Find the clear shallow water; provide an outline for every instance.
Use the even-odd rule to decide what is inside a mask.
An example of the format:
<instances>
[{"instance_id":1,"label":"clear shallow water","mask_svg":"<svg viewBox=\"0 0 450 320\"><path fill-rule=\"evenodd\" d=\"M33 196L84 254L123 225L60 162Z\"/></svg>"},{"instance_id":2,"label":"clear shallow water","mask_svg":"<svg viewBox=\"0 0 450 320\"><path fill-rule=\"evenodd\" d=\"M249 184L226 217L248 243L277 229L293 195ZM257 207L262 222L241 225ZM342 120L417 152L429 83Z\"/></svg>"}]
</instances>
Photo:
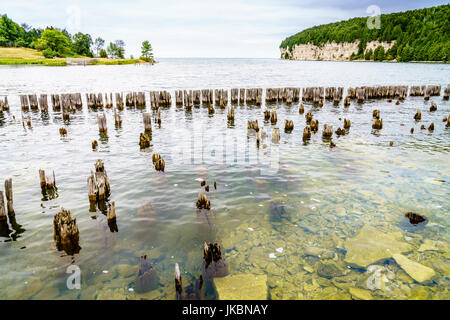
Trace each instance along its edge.
<instances>
[{"instance_id":1,"label":"clear shallow water","mask_svg":"<svg viewBox=\"0 0 450 320\"><path fill-rule=\"evenodd\" d=\"M439 109L432 114L422 97L409 97L398 106L385 100L373 100L361 105L354 103L348 108L325 102L323 108L313 108L314 117L319 120L320 130L306 146L300 139L306 118L298 113L298 105L276 105L281 138L279 145L270 141L271 124L263 122L263 107L237 106L234 126L227 126L226 111L217 107L214 115L209 117L207 107L194 108L190 113L174 106L161 110L162 128L153 125L151 148L140 152L138 143L139 135L143 130L142 109L124 108L122 129L115 129L112 110L105 110L108 122L108 140L99 138L96 111L87 110L83 93L170 90L185 89L248 87L325 86L394 85L448 84L450 66L441 64L410 64L282 61L269 59L166 59L153 66L25 67L0 67L0 95L8 95L11 111L0 118L0 181L12 176L16 219L24 231L14 232L0 241L0 299L65 299L126 298L173 299L175 295L173 283L174 262L179 262L185 286L201 273L202 240L221 242L231 273L268 274L269 299L351 299L350 288L366 289L374 299L449 298L449 231L450 131L441 120L450 114L450 103L434 96ZM384 233L400 232L402 242L411 244L412 250L404 254L410 259L432 268L437 274L430 283L420 284L414 281L391 259L376 262L386 275L386 285L379 289L368 286L367 279L374 274L346 262L346 241L354 237L365 226L372 226ZM82 92L84 108L72 115L69 124L63 125L61 113L50 110L48 116L30 110L32 128L23 129L18 94ZM90 213L86 180L97 158L103 159L111 183L112 199L116 204L118 233L110 233L103 213ZM72 257L55 250L53 239L53 216L61 207L71 210L79 226L81 252ZM160 277L160 288L145 294L132 293L139 264L139 256L144 254L154 263ZM55 171L59 198L43 202L39 184L38 168ZM332 138L338 147L332 149L320 138L323 123L342 127L339 117L351 119L352 125L349 135ZM194 207L200 188L197 178L205 178L210 187L216 179L218 189L209 193L212 209L208 220ZM422 229L412 230L405 226L403 216L409 210L425 215L431 221ZM270 136L257 150L254 134L247 135L247 121L256 119ZM82 276L81 290L68 290L66 268L71 264L79 265ZM158 173L152 168L151 153L159 152L166 161L166 174ZM371 130L372 111L380 108L384 128L378 133ZM285 212L280 219L270 219L271 203L283 204ZM150 216L138 214L140 204L150 198L155 207ZM321 266L331 264L338 268L340 275L324 277ZM283 132L284 119L294 120L294 130L290 135ZM420 246L430 239L440 250L418 251ZM312 255L317 249L334 253L332 259ZM420 131L420 124L436 123L434 132ZM422 109L422 121L416 124L412 118L417 108ZM67 137L61 138L57 129L64 126L68 129ZM99 142L98 151L92 152L91 143L96 138ZM305 103L305 112L312 107Z\"/></svg>"}]
</instances>

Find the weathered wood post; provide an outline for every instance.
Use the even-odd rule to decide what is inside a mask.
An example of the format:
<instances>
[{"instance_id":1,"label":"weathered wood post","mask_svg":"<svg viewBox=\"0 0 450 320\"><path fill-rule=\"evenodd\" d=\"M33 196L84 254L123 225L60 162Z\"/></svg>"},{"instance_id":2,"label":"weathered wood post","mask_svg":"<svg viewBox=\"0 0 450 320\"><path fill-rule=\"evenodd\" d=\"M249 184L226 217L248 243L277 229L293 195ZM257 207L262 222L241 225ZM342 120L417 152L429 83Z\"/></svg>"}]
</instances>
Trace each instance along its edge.
<instances>
[{"instance_id":1,"label":"weathered wood post","mask_svg":"<svg viewBox=\"0 0 450 320\"><path fill-rule=\"evenodd\" d=\"M146 255L140 257L140 265L138 273L137 273L135 289L137 293L142 293L153 290L157 287L159 282L159 278L156 272L156 270L152 263L149 262Z\"/></svg>"},{"instance_id":2,"label":"weathered wood post","mask_svg":"<svg viewBox=\"0 0 450 320\"><path fill-rule=\"evenodd\" d=\"M28 95L29 104L31 109L33 110L37 110L38 108L38 100L36 94L31 94L33 95Z\"/></svg>"},{"instance_id":3,"label":"weathered wood post","mask_svg":"<svg viewBox=\"0 0 450 320\"><path fill-rule=\"evenodd\" d=\"M147 132L151 132L152 128L151 127L151 114L149 113L143 113L144 130Z\"/></svg>"},{"instance_id":4,"label":"weathered wood post","mask_svg":"<svg viewBox=\"0 0 450 320\"><path fill-rule=\"evenodd\" d=\"M294 127L294 125L293 120L287 120L286 118L285 123L285 132L287 133L291 133L293 131Z\"/></svg>"},{"instance_id":5,"label":"weathered wood post","mask_svg":"<svg viewBox=\"0 0 450 320\"><path fill-rule=\"evenodd\" d=\"M235 112L233 111L235 111L233 106L231 106L228 111L227 117L228 121L234 121L235 117Z\"/></svg>"},{"instance_id":6,"label":"weathered wood post","mask_svg":"<svg viewBox=\"0 0 450 320\"><path fill-rule=\"evenodd\" d=\"M107 222L111 232L118 232L117 222L116 217L115 202L113 201L108 207L107 218Z\"/></svg>"},{"instance_id":7,"label":"weathered wood post","mask_svg":"<svg viewBox=\"0 0 450 320\"><path fill-rule=\"evenodd\" d=\"M107 134L107 125L106 116L104 112L103 114L101 114L97 115L98 125L100 134Z\"/></svg>"},{"instance_id":8,"label":"weathered wood post","mask_svg":"<svg viewBox=\"0 0 450 320\"><path fill-rule=\"evenodd\" d=\"M53 220L54 230L54 238L56 246L59 251L64 250L68 255L72 255L78 253L81 248L79 245L79 230L76 221L76 219L72 219L70 211L67 211L62 208L61 207L61 211L55 215Z\"/></svg>"},{"instance_id":9,"label":"weathered wood post","mask_svg":"<svg viewBox=\"0 0 450 320\"><path fill-rule=\"evenodd\" d=\"M39 169L40 184L43 197L44 196L52 196L57 189L56 186L55 175L53 170L52 175L47 176L45 175L45 171L41 169Z\"/></svg>"},{"instance_id":10,"label":"weathered wood post","mask_svg":"<svg viewBox=\"0 0 450 320\"><path fill-rule=\"evenodd\" d=\"M240 88L239 91L239 102L241 105L244 104L245 98L245 90L244 88Z\"/></svg>"},{"instance_id":11,"label":"weathered wood post","mask_svg":"<svg viewBox=\"0 0 450 320\"><path fill-rule=\"evenodd\" d=\"M204 240L203 249L203 255L202 272L203 278L207 281L211 280L216 277L223 277L229 274L228 265L222 255L220 246L218 242L212 243L208 243Z\"/></svg>"},{"instance_id":12,"label":"weathered wood post","mask_svg":"<svg viewBox=\"0 0 450 320\"><path fill-rule=\"evenodd\" d=\"M100 202L104 201L108 198L111 193L110 185L108 177L102 160L98 159L95 163L95 174L91 170L91 174L88 180L88 192L89 200L93 202Z\"/></svg>"},{"instance_id":13,"label":"weathered wood post","mask_svg":"<svg viewBox=\"0 0 450 320\"><path fill-rule=\"evenodd\" d=\"M22 111L29 111L29 106L28 97L25 95L20 95L20 99L21 107Z\"/></svg>"},{"instance_id":14,"label":"weathered wood post","mask_svg":"<svg viewBox=\"0 0 450 320\"><path fill-rule=\"evenodd\" d=\"M123 93L117 93L115 94L116 102L116 108L119 110L123 110L124 108Z\"/></svg>"},{"instance_id":15,"label":"weathered wood post","mask_svg":"<svg viewBox=\"0 0 450 320\"><path fill-rule=\"evenodd\" d=\"M10 178L5 180L5 191L7 202L7 207L8 215L10 215L10 216L15 214L13 207L13 202L12 183L12 178Z\"/></svg>"},{"instance_id":16,"label":"weathered wood post","mask_svg":"<svg viewBox=\"0 0 450 320\"><path fill-rule=\"evenodd\" d=\"M155 169L155 170L159 171L163 171L164 173L165 166L165 162L162 158L158 153L154 152L152 155L152 161L154 165Z\"/></svg>"},{"instance_id":17,"label":"weathered wood post","mask_svg":"<svg viewBox=\"0 0 450 320\"><path fill-rule=\"evenodd\" d=\"M41 112L48 112L48 102L47 95L45 94L41 94L39 98L39 103Z\"/></svg>"},{"instance_id":18,"label":"weathered wood post","mask_svg":"<svg viewBox=\"0 0 450 320\"><path fill-rule=\"evenodd\" d=\"M203 278L201 274L199 278L195 283L195 286L191 284L191 285L187 286L183 292L182 279L178 263L175 263L175 271L174 275L175 279L175 284L176 300L204 300L204 295Z\"/></svg>"},{"instance_id":19,"label":"weathered wood post","mask_svg":"<svg viewBox=\"0 0 450 320\"><path fill-rule=\"evenodd\" d=\"M117 113L115 107L114 110L114 115L115 123L116 127L121 127L122 123L122 118L121 120L120 114Z\"/></svg>"},{"instance_id":20,"label":"weathered wood post","mask_svg":"<svg viewBox=\"0 0 450 320\"><path fill-rule=\"evenodd\" d=\"M0 191L0 222L6 221L7 219L7 217L5 207L4 200L3 191Z\"/></svg>"}]
</instances>

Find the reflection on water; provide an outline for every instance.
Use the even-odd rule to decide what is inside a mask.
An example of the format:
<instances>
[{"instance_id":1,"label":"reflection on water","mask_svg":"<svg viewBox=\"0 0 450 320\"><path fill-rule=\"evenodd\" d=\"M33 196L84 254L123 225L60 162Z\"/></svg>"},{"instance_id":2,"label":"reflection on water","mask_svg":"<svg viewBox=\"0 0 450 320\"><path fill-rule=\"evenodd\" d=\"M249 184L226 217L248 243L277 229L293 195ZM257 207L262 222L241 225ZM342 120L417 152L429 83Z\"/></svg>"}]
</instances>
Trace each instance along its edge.
<instances>
[{"instance_id":1,"label":"reflection on water","mask_svg":"<svg viewBox=\"0 0 450 320\"><path fill-rule=\"evenodd\" d=\"M434 97L439 109L431 114L422 97L409 97L398 106L385 100L369 101L362 105L354 103L348 108L326 102L321 109L305 104L305 114L310 108L321 127L308 143L301 141L306 116L298 114L298 105L272 105L278 112L277 126L264 121L264 107L236 105L233 125L227 122L227 110L216 107L214 115L209 115L206 107L195 107L189 112L174 106L161 109L161 127L152 123L151 147L141 150L138 143L143 128L142 109L126 108L121 113L122 127L114 127L113 110L87 110L86 104L63 122L61 112L29 112L33 127L22 127L18 94L37 92L116 92L130 90L176 89L328 85L351 86L363 84L446 84L449 65L403 64L301 63L272 60L166 60L150 68L132 66L47 68L35 67L0 67L0 93L8 95L12 112L0 115L0 179L13 178L15 217L0 227L0 299L175 299L174 264L179 263L184 285L195 283L202 271L203 241L220 243L231 274L267 274L268 299L414 299L448 299L450 266L449 261L448 202L450 174L450 131L441 120L450 113L450 102ZM359 256L353 238L365 244L365 233L379 240L389 239L389 246L409 247L403 253L407 258L433 269L435 275L430 281L421 283L414 279L391 257L374 260L377 256L376 246L366 248L363 257ZM61 207L70 210L80 229L80 253L72 256L56 250L53 238L53 217ZM111 185L111 195L107 203L91 206L88 197L87 179L96 160L103 159ZM134 291L141 258L145 254L158 275L158 283L149 293ZM58 188L56 197L43 197L39 185L38 169L54 170ZM341 128L344 117L352 121L347 135L332 137L337 146L331 149L321 134L323 123ZM66 270L73 263L81 269L81 290L68 290ZM412 228L405 224L405 212L416 212L430 219L424 227ZM256 120L268 135L257 148L255 133L247 133L247 120ZM375 107L381 111L383 130L371 131L372 111ZM98 133L97 114L104 111L108 122L108 136ZM152 162L152 152L158 152L165 161L165 172L155 172ZM195 203L201 191L210 199L211 210L197 209ZM106 215L110 201L116 202L116 226L108 224ZM281 142L272 144L271 133L274 127L280 128ZM293 120L294 129L291 134L283 131L284 119ZM432 122L436 124L433 134L419 128ZM422 120L416 123L412 117L419 107L422 111ZM353 252L360 265L349 263L349 251ZM59 127L67 128L67 136L59 136ZM96 152L91 147L92 140L99 140ZM207 298L215 299L214 291L205 292ZM209 193L200 184L200 178L209 186Z\"/></svg>"}]
</instances>

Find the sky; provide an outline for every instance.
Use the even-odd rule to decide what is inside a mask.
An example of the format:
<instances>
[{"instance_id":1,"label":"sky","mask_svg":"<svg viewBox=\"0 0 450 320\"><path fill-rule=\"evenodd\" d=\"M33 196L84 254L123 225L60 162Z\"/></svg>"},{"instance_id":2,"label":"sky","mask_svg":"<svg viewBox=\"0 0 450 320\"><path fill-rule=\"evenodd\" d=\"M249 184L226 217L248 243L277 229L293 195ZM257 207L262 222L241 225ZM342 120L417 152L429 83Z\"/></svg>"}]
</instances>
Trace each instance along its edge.
<instances>
[{"instance_id":1,"label":"sky","mask_svg":"<svg viewBox=\"0 0 450 320\"><path fill-rule=\"evenodd\" d=\"M145 39L150 41L156 58L185 57L229 57L276 58L280 56L279 45L283 39L304 29L316 25L359 17L372 15L375 11L367 12L369 6L378 6L382 14L434 6L449 3L448 1L428 0L403 0L399 1L377 0L254 0L241 1L233 0L130 0L126 1L112 0L0 0L0 14L6 14L16 22L43 28L50 26L65 28L72 34L78 32L89 33L93 39L101 36L107 43L118 39L125 40L125 56L139 56L141 44Z\"/></svg>"}]
</instances>

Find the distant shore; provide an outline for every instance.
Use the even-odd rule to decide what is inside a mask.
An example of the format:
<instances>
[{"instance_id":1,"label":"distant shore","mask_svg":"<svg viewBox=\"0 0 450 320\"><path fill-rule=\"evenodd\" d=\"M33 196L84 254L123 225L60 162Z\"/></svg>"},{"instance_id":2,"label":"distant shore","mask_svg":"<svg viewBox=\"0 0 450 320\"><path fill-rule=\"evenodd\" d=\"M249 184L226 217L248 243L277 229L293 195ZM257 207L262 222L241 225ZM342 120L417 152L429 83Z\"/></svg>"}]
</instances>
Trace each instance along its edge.
<instances>
[{"instance_id":1,"label":"distant shore","mask_svg":"<svg viewBox=\"0 0 450 320\"><path fill-rule=\"evenodd\" d=\"M14 48L0 47L0 65L32 65L55 66L85 65L115 65L138 64L152 64L139 59L120 59L100 58L78 57L75 58L71 57L54 58L50 59L44 57L40 51L27 48Z\"/></svg>"}]
</instances>

